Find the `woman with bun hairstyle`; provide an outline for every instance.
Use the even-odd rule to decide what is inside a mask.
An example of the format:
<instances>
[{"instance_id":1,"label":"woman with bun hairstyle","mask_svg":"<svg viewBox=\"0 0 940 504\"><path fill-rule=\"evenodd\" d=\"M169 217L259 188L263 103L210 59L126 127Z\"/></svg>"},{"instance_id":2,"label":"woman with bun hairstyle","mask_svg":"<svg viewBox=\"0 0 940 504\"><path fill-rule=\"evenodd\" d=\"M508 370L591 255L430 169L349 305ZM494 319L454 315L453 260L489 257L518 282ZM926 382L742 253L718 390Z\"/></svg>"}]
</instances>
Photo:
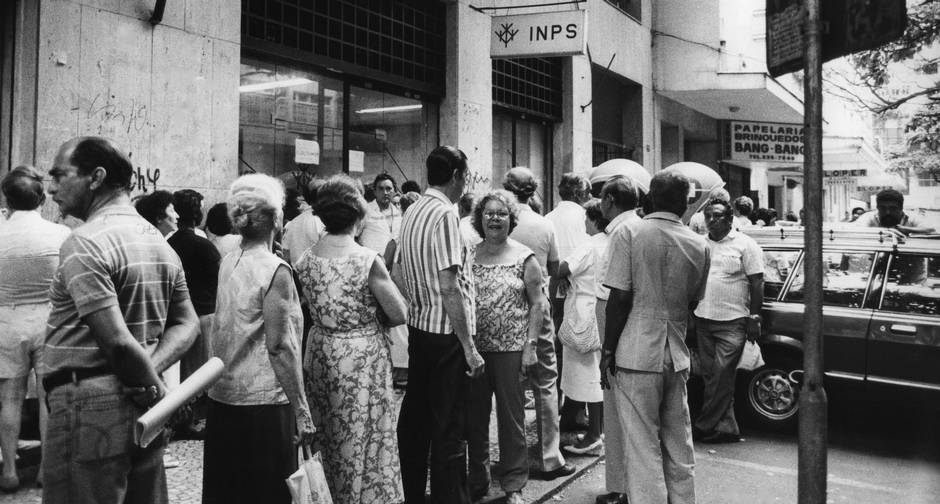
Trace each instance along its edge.
<instances>
[{"instance_id":1,"label":"woman with bun hairstyle","mask_svg":"<svg viewBox=\"0 0 940 504\"><path fill-rule=\"evenodd\" d=\"M388 328L406 323L406 304L391 279L382 257L374 251L356 243L355 235L366 215L366 203L354 180L344 175L336 175L327 180L318 190L315 211L323 223L326 233L297 262L297 273L310 308L312 326L308 334L304 365L307 376L306 386L314 421L319 427L312 446L321 453L327 481L335 504L397 503L404 500L396 432L396 415L393 398L392 368Z\"/></svg>"},{"instance_id":2,"label":"woman with bun hairstyle","mask_svg":"<svg viewBox=\"0 0 940 504\"><path fill-rule=\"evenodd\" d=\"M281 227L284 190L281 182L267 175L251 174L236 179L230 187L227 203L233 228L242 238L240 249L225 256L220 264L215 317L210 339L211 353L226 364L222 376L209 390L203 474L203 503L227 503L290 502L291 498L284 481L297 467L296 444L310 444L315 430L302 385L300 350L302 319L298 293L294 286L290 266L271 252L275 233Z\"/></svg>"}]
</instances>

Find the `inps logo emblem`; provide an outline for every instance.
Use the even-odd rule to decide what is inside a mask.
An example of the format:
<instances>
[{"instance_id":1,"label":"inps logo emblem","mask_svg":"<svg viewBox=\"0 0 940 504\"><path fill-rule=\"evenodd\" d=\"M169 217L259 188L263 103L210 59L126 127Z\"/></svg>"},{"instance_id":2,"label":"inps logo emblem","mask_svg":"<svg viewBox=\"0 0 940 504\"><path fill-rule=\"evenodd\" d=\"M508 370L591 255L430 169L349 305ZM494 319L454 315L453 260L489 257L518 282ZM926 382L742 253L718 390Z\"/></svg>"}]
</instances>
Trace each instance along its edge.
<instances>
[{"instance_id":1,"label":"inps logo emblem","mask_svg":"<svg viewBox=\"0 0 940 504\"><path fill-rule=\"evenodd\" d=\"M504 23L500 25L500 29L494 33L504 45L504 47L508 47L508 43L512 41L519 30L517 29L513 29L514 23Z\"/></svg>"}]
</instances>

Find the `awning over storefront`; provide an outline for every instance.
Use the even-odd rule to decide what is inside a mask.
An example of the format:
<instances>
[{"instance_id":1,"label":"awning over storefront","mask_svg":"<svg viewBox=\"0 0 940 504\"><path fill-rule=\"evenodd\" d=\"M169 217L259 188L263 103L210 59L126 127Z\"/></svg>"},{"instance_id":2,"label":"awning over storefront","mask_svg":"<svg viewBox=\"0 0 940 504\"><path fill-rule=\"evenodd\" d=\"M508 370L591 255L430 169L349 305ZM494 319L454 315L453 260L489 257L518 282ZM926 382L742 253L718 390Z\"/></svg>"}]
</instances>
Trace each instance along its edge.
<instances>
[{"instance_id":1,"label":"awning over storefront","mask_svg":"<svg viewBox=\"0 0 940 504\"><path fill-rule=\"evenodd\" d=\"M717 73L716 86L710 89L701 89L685 90L680 89L658 90L658 93L713 118L725 120L768 121L780 123L803 123L803 101L766 73Z\"/></svg>"},{"instance_id":2,"label":"awning over storefront","mask_svg":"<svg viewBox=\"0 0 940 504\"><path fill-rule=\"evenodd\" d=\"M882 172L861 177L857 180L856 189L858 192L869 193L876 193L885 189L894 189L900 191L905 191L908 189L905 181L902 177L895 173Z\"/></svg>"}]
</instances>

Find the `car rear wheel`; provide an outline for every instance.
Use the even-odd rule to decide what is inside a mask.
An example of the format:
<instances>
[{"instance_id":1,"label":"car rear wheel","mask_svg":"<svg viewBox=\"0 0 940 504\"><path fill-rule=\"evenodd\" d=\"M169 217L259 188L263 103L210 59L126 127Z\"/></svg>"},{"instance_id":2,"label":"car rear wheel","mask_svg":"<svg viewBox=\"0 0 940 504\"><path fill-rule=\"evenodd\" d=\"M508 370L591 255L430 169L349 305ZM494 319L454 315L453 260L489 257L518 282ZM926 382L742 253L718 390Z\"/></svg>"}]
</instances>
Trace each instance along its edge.
<instances>
[{"instance_id":1,"label":"car rear wheel","mask_svg":"<svg viewBox=\"0 0 940 504\"><path fill-rule=\"evenodd\" d=\"M737 401L739 408L743 407L746 417L760 428L777 431L792 432L796 428L799 392L797 388L789 381L788 376L790 372L801 367L796 359L785 356L775 356L768 353L765 357L765 366L748 373L744 373L739 383Z\"/></svg>"}]
</instances>

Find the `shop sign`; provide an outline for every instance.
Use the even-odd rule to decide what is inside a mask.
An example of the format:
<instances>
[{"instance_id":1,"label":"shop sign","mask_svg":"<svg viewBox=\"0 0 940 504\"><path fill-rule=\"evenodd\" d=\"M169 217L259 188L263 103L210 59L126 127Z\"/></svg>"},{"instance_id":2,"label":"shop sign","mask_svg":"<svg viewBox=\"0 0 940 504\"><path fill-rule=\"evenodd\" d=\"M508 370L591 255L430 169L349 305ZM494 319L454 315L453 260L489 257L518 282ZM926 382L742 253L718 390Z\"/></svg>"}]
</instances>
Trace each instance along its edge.
<instances>
[{"instance_id":1,"label":"shop sign","mask_svg":"<svg viewBox=\"0 0 940 504\"><path fill-rule=\"evenodd\" d=\"M587 20L585 10L570 10L544 13L493 17L491 23L491 58L542 57L578 55L585 53Z\"/></svg>"},{"instance_id":2,"label":"shop sign","mask_svg":"<svg viewBox=\"0 0 940 504\"><path fill-rule=\"evenodd\" d=\"M803 162L804 144L803 125L798 124L728 121L726 125L723 137L725 159L733 161L761 161L786 162L795 164Z\"/></svg>"},{"instance_id":3,"label":"shop sign","mask_svg":"<svg viewBox=\"0 0 940 504\"><path fill-rule=\"evenodd\" d=\"M824 177L829 178L859 177L867 176L867 169L841 169L839 170L824 170Z\"/></svg>"}]
</instances>

